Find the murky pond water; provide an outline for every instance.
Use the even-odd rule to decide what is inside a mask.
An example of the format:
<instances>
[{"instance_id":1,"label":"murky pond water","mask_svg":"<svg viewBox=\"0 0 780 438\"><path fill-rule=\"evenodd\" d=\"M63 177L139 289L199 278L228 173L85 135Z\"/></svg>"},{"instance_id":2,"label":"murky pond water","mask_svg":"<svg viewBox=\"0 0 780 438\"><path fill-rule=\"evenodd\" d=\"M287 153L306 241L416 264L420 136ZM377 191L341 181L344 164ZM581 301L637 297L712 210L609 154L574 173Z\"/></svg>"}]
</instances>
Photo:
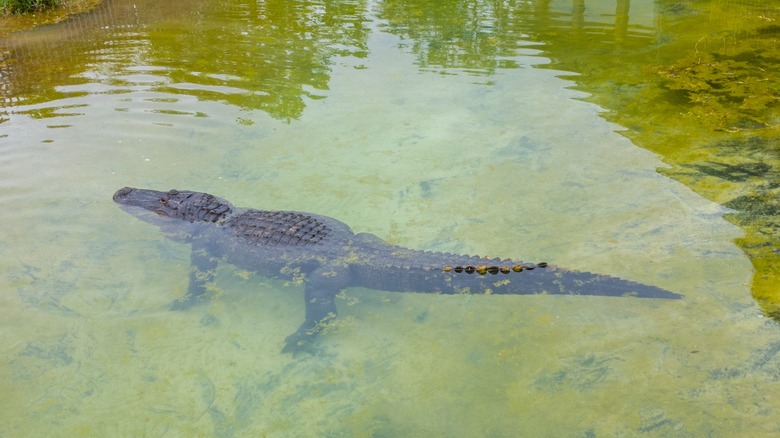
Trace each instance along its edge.
<instances>
[{"instance_id":1,"label":"murky pond water","mask_svg":"<svg viewBox=\"0 0 780 438\"><path fill-rule=\"evenodd\" d=\"M512 436L721 436L779 433L780 330L752 298L753 264L735 241L747 232L723 218L730 210L667 175L681 166L634 144L618 131L637 126L607 122L595 96L579 90L597 70L581 47L608 47L628 55L661 49L671 24L703 12L649 1L587 2L284 1L168 2L109 0L94 12L3 40L0 128L0 327L3 341L0 386L1 436ZM219 268L215 296L208 304L181 313L166 310L188 288L189 248L119 210L110 198L116 189L125 186L204 190L246 207L310 211L331 216L394 243L414 248L517 257L628 278L686 295L682 302L567 296L445 296L389 293L352 289L339 299L339 318L318 341L319 354L291 356L279 351L303 318L303 289L224 266ZM570 54L555 51L577 35L593 44L572 45ZM780 18L760 2L755 6L769 19Z\"/></svg>"}]
</instances>

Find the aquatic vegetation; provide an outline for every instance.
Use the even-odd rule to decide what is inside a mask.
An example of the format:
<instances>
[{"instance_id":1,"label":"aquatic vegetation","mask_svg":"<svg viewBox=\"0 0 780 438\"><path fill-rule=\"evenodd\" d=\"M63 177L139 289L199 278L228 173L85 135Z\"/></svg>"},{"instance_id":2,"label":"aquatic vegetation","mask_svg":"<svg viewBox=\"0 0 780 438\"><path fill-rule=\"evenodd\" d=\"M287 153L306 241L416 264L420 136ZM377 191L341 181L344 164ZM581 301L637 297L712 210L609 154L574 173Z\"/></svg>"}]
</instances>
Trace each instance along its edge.
<instances>
[{"instance_id":1,"label":"aquatic vegetation","mask_svg":"<svg viewBox=\"0 0 780 438\"><path fill-rule=\"evenodd\" d=\"M39 26L62 22L71 15L84 13L99 6L102 0L0 0L0 37L15 32L29 29ZM33 9L25 10L16 10L14 5L31 5ZM0 63L6 60L0 51Z\"/></svg>"},{"instance_id":2,"label":"aquatic vegetation","mask_svg":"<svg viewBox=\"0 0 780 438\"><path fill-rule=\"evenodd\" d=\"M55 7L59 5L61 1L59 0L3 0L0 6L3 11L7 11L14 14L25 14L43 9Z\"/></svg>"},{"instance_id":3,"label":"aquatic vegetation","mask_svg":"<svg viewBox=\"0 0 780 438\"><path fill-rule=\"evenodd\" d=\"M596 40L580 33L550 35L548 49L554 61L551 68L582 73L573 78L581 89L591 93L590 100L607 109L603 116L627 129L621 133L640 146L660 154L671 167L660 172L685 184L701 195L735 211L725 217L745 230L745 236L736 242L751 259L755 270L751 292L767 315L780 322L780 190L780 74L780 8L767 2L691 2L659 1L656 20L664 26L655 34L629 34L622 38Z\"/></svg>"},{"instance_id":4,"label":"aquatic vegetation","mask_svg":"<svg viewBox=\"0 0 780 438\"><path fill-rule=\"evenodd\" d=\"M699 51L698 46L703 41L707 44L706 36L697 42L697 47L681 60L670 65L652 68L663 80L663 86L670 91L682 93L689 103L689 111L685 114L714 129L734 131L768 128L777 129L776 111L780 101L780 78L775 74L780 63L780 45L776 38L763 38L769 32L756 32L752 36L713 51Z\"/></svg>"},{"instance_id":5,"label":"aquatic vegetation","mask_svg":"<svg viewBox=\"0 0 780 438\"><path fill-rule=\"evenodd\" d=\"M737 242L751 258L756 269L752 293L768 315L780 322L780 292L776 289L780 275L780 162L780 77L777 72L780 67L780 26L763 23L771 19L763 16L748 21L746 29L735 37L723 37L721 45L712 48L706 37L702 39L679 61L652 69L662 80L661 85L671 93L681 93L686 99L679 105L686 109L682 115L706 128L733 134L724 138L713 134L708 145L706 136L692 142L691 147L705 147L711 154L709 158L698 156L692 161L681 165L687 170L668 172L704 195L736 211L726 218L746 230L746 236Z\"/></svg>"}]
</instances>

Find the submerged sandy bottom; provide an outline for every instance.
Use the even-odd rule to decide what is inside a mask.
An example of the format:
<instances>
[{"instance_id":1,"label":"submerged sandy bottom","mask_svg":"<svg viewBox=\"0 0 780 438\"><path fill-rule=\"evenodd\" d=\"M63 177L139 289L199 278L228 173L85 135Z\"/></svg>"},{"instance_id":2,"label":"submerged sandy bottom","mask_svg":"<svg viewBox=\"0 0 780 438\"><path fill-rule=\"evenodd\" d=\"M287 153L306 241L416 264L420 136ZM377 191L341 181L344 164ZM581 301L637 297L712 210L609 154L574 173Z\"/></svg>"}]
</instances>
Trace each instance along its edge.
<instances>
[{"instance_id":1,"label":"submerged sandy bottom","mask_svg":"<svg viewBox=\"0 0 780 438\"><path fill-rule=\"evenodd\" d=\"M327 99L308 101L302 120L278 121L262 112L135 87L121 94L101 80L83 86L89 93L35 107L77 107L78 114L54 120L15 115L0 127L4 137L2 204L2 233L0 295L4 365L0 370L0 407L6 420L0 431L8 435L111 436L408 436L426 434L441 436L547 436L755 434L777 432L780 331L761 316L749 293L750 264L732 242L741 233L722 219L723 210L655 171L662 163L621 136L555 72L530 67L545 60L528 48L525 68L499 72L488 87L480 76L421 73L393 36L376 31L368 41L372 56L358 63L346 60L331 72ZM417 248L548 261L562 266L629 278L684 294L684 301L548 296L434 296L351 290L339 301L340 319L320 338L318 355L281 355L283 341L303 320L302 288L260 278L225 265L219 271L217 296L209 304L184 312L169 312L166 305L185 292L189 255L186 245L165 240L157 230L121 212L110 200L114 189L124 186L205 190L247 207L303 210L333 216L394 243ZM124 73L140 84L144 67Z\"/></svg>"}]
</instances>

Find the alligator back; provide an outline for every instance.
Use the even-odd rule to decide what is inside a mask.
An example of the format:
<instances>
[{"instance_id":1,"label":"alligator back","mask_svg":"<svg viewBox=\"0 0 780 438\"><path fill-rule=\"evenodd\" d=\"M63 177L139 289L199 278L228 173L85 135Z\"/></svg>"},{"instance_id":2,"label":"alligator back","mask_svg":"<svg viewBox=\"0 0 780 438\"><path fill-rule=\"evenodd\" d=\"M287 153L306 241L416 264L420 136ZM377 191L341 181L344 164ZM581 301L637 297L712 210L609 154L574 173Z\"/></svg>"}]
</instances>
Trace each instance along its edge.
<instances>
[{"instance_id":1,"label":"alligator back","mask_svg":"<svg viewBox=\"0 0 780 438\"><path fill-rule=\"evenodd\" d=\"M312 215L298 212L248 210L227 219L223 226L231 229L236 237L243 240L248 244L259 246L312 246L324 244L334 231L326 221Z\"/></svg>"}]
</instances>

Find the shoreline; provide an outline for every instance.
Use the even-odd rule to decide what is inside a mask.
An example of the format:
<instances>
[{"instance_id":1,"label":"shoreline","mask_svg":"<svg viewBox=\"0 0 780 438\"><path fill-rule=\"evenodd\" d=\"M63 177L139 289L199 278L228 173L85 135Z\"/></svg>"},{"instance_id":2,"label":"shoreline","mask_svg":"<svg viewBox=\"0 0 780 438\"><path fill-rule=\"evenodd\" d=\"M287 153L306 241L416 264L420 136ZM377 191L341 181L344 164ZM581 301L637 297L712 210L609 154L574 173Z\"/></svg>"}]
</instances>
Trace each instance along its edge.
<instances>
[{"instance_id":1,"label":"shoreline","mask_svg":"<svg viewBox=\"0 0 780 438\"><path fill-rule=\"evenodd\" d=\"M88 12L100 6L103 0L64 0L63 4L50 9L18 15L17 14L5 13L0 14L0 38L8 38L14 33L31 29L42 26L59 23L69 18L70 16Z\"/></svg>"}]
</instances>

